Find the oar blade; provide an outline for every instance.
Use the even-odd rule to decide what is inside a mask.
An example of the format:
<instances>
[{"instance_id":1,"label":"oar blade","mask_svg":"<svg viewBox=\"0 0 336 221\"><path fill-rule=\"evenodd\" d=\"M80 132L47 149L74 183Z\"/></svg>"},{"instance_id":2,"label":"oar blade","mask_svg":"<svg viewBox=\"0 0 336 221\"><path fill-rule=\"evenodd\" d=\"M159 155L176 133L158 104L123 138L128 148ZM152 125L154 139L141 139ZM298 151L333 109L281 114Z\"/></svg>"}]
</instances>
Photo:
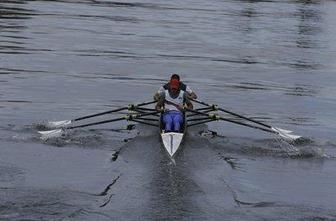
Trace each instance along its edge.
<instances>
[{"instance_id":1,"label":"oar blade","mask_svg":"<svg viewBox=\"0 0 336 221\"><path fill-rule=\"evenodd\" d=\"M286 134L286 137L290 138L289 139L294 141L302 137L302 136L290 134Z\"/></svg>"},{"instance_id":2,"label":"oar blade","mask_svg":"<svg viewBox=\"0 0 336 221\"><path fill-rule=\"evenodd\" d=\"M271 129L277 133L278 135L287 140L294 141L300 138L302 137L298 135L291 134L292 131L286 130L280 128L272 127Z\"/></svg>"},{"instance_id":3,"label":"oar blade","mask_svg":"<svg viewBox=\"0 0 336 221\"><path fill-rule=\"evenodd\" d=\"M285 133L292 133L293 131L283 129L275 127L272 127L272 129L274 129L280 132Z\"/></svg>"},{"instance_id":4,"label":"oar blade","mask_svg":"<svg viewBox=\"0 0 336 221\"><path fill-rule=\"evenodd\" d=\"M72 120L64 120L62 121L52 121L47 123L48 127L53 128L57 128L64 127L72 123Z\"/></svg>"},{"instance_id":5,"label":"oar blade","mask_svg":"<svg viewBox=\"0 0 336 221\"><path fill-rule=\"evenodd\" d=\"M41 139L43 139L56 138L62 136L62 135L64 131L63 129L54 129L56 130L42 131L38 131L39 134L41 134Z\"/></svg>"}]
</instances>

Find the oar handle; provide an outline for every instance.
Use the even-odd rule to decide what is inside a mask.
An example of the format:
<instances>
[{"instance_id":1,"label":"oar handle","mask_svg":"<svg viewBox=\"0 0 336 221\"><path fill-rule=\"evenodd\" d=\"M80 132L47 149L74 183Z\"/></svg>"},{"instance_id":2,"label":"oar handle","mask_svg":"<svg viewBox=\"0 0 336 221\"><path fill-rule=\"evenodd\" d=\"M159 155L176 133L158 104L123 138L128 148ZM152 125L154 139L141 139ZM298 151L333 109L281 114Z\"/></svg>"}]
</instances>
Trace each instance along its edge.
<instances>
[{"instance_id":1,"label":"oar handle","mask_svg":"<svg viewBox=\"0 0 336 221\"><path fill-rule=\"evenodd\" d=\"M140 107L140 106L144 106L158 102L154 100L155 101L145 102L140 104L134 105Z\"/></svg>"},{"instance_id":2,"label":"oar handle","mask_svg":"<svg viewBox=\"0 0 336 221\"><path fill-rule=\"evenodd\" d=\"M189 98L189 100L190 100L203 105L206 106L211 106L211 105L206 103L202 101L197 100L195 99Z\"/></svg>"}]
</instances>

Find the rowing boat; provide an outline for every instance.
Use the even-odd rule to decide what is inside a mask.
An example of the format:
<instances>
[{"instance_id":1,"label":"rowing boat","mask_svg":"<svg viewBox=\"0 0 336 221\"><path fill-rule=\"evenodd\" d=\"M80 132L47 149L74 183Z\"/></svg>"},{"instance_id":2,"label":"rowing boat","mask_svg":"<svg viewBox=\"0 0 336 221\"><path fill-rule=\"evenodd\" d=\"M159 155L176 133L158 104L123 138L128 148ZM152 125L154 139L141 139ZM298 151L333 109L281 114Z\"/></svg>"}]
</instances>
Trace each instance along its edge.
<instances>
[{"instance_id":1,"label":"rowing boat","mask_svg":"<svg viewBox=\"0 0 336 221\"><path fill-rule=\"evenodd\" d=\"M53 128L52 130L44 131L39 131L42 139L47 139L61 136L67 130L103 124L126 120L155 127L159 127L161 139L164 147L172 160L180 148L186 134L187 127L203 124L214 121L224 121L247 127L256 129L278 135L288 141L294 141L300 138L301 136L290 134L293 132L272 126L256 120L219 107L216 105L211 105L201 101L195 100L191 100L194 102L203 105L204 107L193 109L185 108L184 121L181 132L165 132L162 120L162 114L160 110L157 110L150 107L143 107L158 102L156 101L151 101L142 103L135 105L131 104L127 106L99 113L80 117L70 120L56 121L48 123L48 126ZM87 119L108 114L122 111L123 110L128 110L129 112L127 115L106 120L78 125L73 125L74 122L78 122ZM235 117L245 120L245 122L240 121L230 118L220 116L215 112L220 111Z\"/></svg>"},{"instance_id":2,"label":"rowing boat","mask_svg":"<svg viewBox=\"0 0 336 221\"><path fill-rule=\"evenodd\" d=\"M184 118L182 128L181 126L182 130L179 132L166 132L164 131L164 127L162 119L162 115L161 114L160 121L160 133L162 142L165 149L171 158L173 158L181 145L184 139L187 129L186 117L184 114Z\"/></svg>"}]
</instances>

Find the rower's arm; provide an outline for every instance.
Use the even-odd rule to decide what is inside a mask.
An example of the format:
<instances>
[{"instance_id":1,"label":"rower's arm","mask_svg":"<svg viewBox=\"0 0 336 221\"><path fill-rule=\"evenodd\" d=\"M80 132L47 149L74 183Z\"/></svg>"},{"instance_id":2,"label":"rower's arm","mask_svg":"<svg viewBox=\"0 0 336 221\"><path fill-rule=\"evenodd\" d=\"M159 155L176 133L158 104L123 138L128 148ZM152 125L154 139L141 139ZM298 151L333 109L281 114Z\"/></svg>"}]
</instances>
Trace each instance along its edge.
<instances>
[{"instance_id":1,"label":"rower's arm","mask_svg":"<svg viewBox=\"0 0 336 221\"><path fill-rule=\"evenodd\" d=\"M161 95L157 92L156 92L153 97L154 100L157 101L159 100L160 96Z\"/></svg>"},{"instance_id":2,"label":"rower's arm","mask_svg":"<svg viewBox=\"0 0 336 221\"><path fill-rule=\"evenodd\" d=\"M193 92L189 93L187 93L188 98L191 99L197 99L197 95Z\"/></svg>"},{"instance_id":3,"label":"rower's arm","mask_svg":"<svg viewBox=\"0 0 336 221\"><path fill-rule=\"evenodd\" d=\"M190 101L189 99L187 103L186 101L187 108L192 109L193 109L193 105Z\"/></svg>"},{"instance_id":4,"label":"rower's arm","mask_svg":"<svg viewBox=\"0 0 336 221\"><path fill-rule=\"evenodd\" d=\"M155 101L158 101L160 99L161 93L165 92L164 91L164 87L162 85L156 93L155 93L153 97Z\"/></svg>"},{"instance_id":5,"label":"rower's arm","mask_svg":"<svg viewBox=\"0 0 336 221\"><path fill-rule=\"evenodd\" d=\"M157 93L158 95L157 99L158 101L155 107L156 110L160 111L162 108L163 106L164 108L165 94L163 93Z\"/></svg>"},{"instance_id":6,"label":"rower's arm","mask_svg":"<svg viewBox=\"0 0 336 221\"><path fill-rule=\"evenodd\" d=\"M193 105L189 99L189 96L186 92L185 97L185 105L188 107L186 108L193 109Z\"/></svg>"},{"instance_id":7,"label":"rower's arm","mask_svg":"<svg viewBox=\"0 0 336 221\"><path fill-rule=\"evenodd\" d=\"M191 99L197 99L197 96L195 92L188 86L186 86L186 90L188 98Z\"/></svg>"}]
</instances>

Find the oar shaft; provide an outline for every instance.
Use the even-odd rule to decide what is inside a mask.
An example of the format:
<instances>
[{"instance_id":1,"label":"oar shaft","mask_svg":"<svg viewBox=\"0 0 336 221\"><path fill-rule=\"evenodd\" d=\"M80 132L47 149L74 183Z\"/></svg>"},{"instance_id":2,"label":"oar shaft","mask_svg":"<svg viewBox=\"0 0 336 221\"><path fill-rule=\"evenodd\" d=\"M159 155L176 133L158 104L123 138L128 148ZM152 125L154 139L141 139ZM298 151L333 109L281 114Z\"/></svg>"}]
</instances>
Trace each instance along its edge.
<instances>
[{"instance_id":1,"label":"oar shaft","mask_svg":"<svg viewBox=\"0 0 336 221\"><path fill-rule=\"evenodd\" d=\"M125 110L129 109L127 108L129 107L124 107L120 108L112 110L99 113L85 116L74 119L73 121L78 121L86 119L95 117L111 113L120 111Z\"/></svg>"},{"instance_id":2,"label":"oar shaft","mask_svg":"<svg viewBox=\"0 0 336 221\"><path fill-rule=\"evenodd\" d=\"M136 118L138 119L150 121L159 121L159 119L149 118L142 117L140 118Z\"/></svg>"},{"instance_id":3,"label":"oar shaft","mask_svg":"<svg viewBox=\"0 0 336 221\"><path fill-rule=\"evenodd\" d=\"M209 122L216 121L213 119L209 119L205 120L197 122L191 124L187 124L187 127L189 127L197 125L204 124Z\"/></svg>"},{"instance_id":4,"label":"oar shaft","mask_svg":"<svg viewBox=\"0 0 336 221\"><path fill-rule=\"evenodd\" d=\"M132 110L142 114L147 113L149 113L147 111L138 109L139 108L134 108L136 109ZM154 116L160 116L156 113L154 114L152 115ZM156 112L156 109L153 109L153 112L155 110Z\"/></svg>"},{"instance_id":5,"label":"oar shaft","mask_svg":"<svg viewBox=\"0 0 336 221\"><path fill-rule=\"evenodd\" d=\"M206 110L204 111L209 110L213 111L211 107L206 107L202 108L198 108L194 110L201 111L203 111Z\"/></svg>"},{"instance_id":6,"label":"oar shaft","mask_svg":"<svg viewBox=\"0 0 336 221\"><path fill-rule=\"evenodd\" d=\"M77 126L69 127L65 128L68 129L72 129L86 127L96 125L108 123L113 122L124 120L130 120L140 118L144 116L153 115L159 112L160 111L152 111L154 112L143 113L139 114L131 115L126 116L113 119L107 120L91 123L86 124Z\"/></svg>"},{"instance_id":7,"label":"oar shaft","mask_svg":"<svg viewBox=\"0 0 336 221\"><path fill-rule=\"evenodd\" d=\"M200 117L202 118L198 118L188 119L188 122L194 121L198 121L205 120L209 119L209 117Z\"/></svg>"},{"instance_id":8,"label":"oar shaft","mask_svg":"<svg viewBox=\"0 0 336 221\"><path fill-rule=\"evenodd\" d=\"M205 116L209 117L209 114L199 111L187 108L185 110L196 114Z\"/></svg>"},{"instance_id":9,"label":"oar shaft","mask_svg":"<svg viewBox=\"0 0 336 221\"><path fill-rule=\"evenodd\" d=\"M139 106L144 106L158 102L156 101L149 101L151 102L146 102L136 105L135 106L141 107Z\"/></svg>"},{"instance_id":10,"label":"oar shaft","mask_svg":"<svg viewBox=\"0 0 336 221\"><path fill-rule=\"evenodd\" d=\"M271 129L273 127L271 126L266 124L259 121L257 121L255 120L241 115L225 109L223 108L219 108L217 109L221 111L232 115L249 121L263 126ZM210 107L212 106L212 105L205 103L205 102L193 99L191 100L193 101L200 104Z\"/></svg>"},{"instance_id":11,"label":"oar shaft","mask_svg":"<svg viewBox=\"0 0 336 221\"><path fill-rule=\"evenodd\" d=\"M246 117L236 113L226 110L222 108L218 108L218 110L219 110L232 115L238 117L249 121L260 125L264 126L268 128L272 128L271 126L263 123L259 121L254 120L250 118Z\"/></svg>"},{"instance_id":12,"label":"oar shaft","mask_svg":"<svg viewBox=\"0 0 336 221\"><path fill-rule=\"evenodd\" d=\"M127 110L131 108L129 107L123 107L116 109L112 110L99 113L85 116L74 119L71 121L78 121L86 119L95 117L111 113L118 112L123 110ZM149 101L151 102L146 102L135 105L130 106L133 108L144 106L155 103L157 101Z\"/></svg>"},{"instance_id":13,"label":"oar shaft","mask_svg":"<svg viewBox=\"0 0 336 221\"><path fill-rule=\"evenodd\" d=\"M218 120L221 120L233 123L244 126L252 128L261 130L272 133L276 133L277 132L268 129L259 127L244 123L240 122L225 118L221 117L218 117ZM204 116L208 116L210 120L211 118L208 114L198 111L190 109L187 109L187 111L199 114Z\"/></svg>"},{"instance_id":14,"label":"oar shaft","mask_svg":"<svg viewBox=\"0 0 336 221\"><path fill-rule=\"evenodd\" d=\"M155 123L146 122L141 120L135 119L130 120L132 121L143 124L156 127L159 125L157 124L153 124Z\"/></svg>"},{"instance_id":15,"label":"oar shaft","mask_svg":"<svg viewBox=\"0 0 336 221\"><path fill-rule=\"evenodd\" d=\"M212 106L208 104L202 101L201 101L194 99L190 99L190 100L203 105L206 106Z\"/></svg>"},{"instance_id":16,"label":"oar shaft","mask_svg":"<svg viewBox=\"0 0 336 221\"><path fill-rule=\"evenodd\" d=\"M188 114L187 117L191 117L199 115L198 113L194 113L192 114ZM208 113L213 111L212 108L211 110L207 110L202 112L203 113Z\"/></svg>"},{"instance_id":17,"label":"oar shaft","mask_svg":"<svg viewBox=\"0 0 336 221\"><path fill-rule=\"evenodd\" d=\"M102 121L91 123L86 124L77 126L69 127L65 128L68 129L73 129L85 127L96 125L108 123L113 122L124 120L127 118L124 117L119 117L121 118L117 118L108 120Z\"/></svg>"},{"instance_id":18,"label":"oar shaft","mask_svg":"<svg viewBox=\"0 0 336 221\"><path fill-rule=\"evenodd\" d=\"M256 126L255 126L248 124L240 122L225 118L221 117L219 117L219 119L225 121L240 125L256 129L262 130L268 132L277 134L277 133L269 129L264 128Z\"/></svg>"},{"instance_id":19,"label":"oar shaft","mask_svg":"<svg viewBox=\"0 0 336 221\"><path fill-rule=\"evenodd\" d=\"M138 107L134 108L137 110L148 111L154 111L157 109L151 108Z\"/></svg>"},{"instance_id":20,"label":"oar shaft","mask_svg":"<svg viewBox=\"0 0 336 221\"><path fill-rule=\"evenodd\" d=\"M299 138L300 138L300 136L291 134L290 135L291 131L285 130L278 128L276 128L256 120L246 117L223 108L219 108L215 105L211 105L201 101L194 99L190 99L193 101L197 103L201 104L205 106L212 107L213 110L217 110L221 111L248 121L264 127L262 127L251 125L246 123L240 122L225 118L221 117L218 117L219 120L222 120L230 122L248 127L252 128L257 129L279 135L283 138L291 140L295 140ZM197 114L205 115L204 113L200 112ZM198 112L192 111L190 111L196 113Z\"/></svg>"}]
</instances>

